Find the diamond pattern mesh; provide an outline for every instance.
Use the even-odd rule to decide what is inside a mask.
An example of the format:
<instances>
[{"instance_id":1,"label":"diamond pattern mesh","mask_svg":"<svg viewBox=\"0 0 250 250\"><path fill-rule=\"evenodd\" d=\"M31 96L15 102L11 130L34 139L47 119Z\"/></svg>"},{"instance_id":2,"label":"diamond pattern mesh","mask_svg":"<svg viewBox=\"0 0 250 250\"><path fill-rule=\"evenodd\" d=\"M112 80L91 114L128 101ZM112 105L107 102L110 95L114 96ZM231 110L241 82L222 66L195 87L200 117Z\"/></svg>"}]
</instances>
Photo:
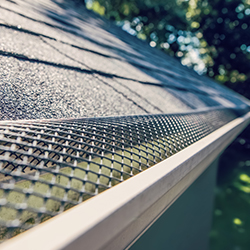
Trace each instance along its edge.
<instances>
[{"instance_id":1,"label":"diamond pattern mesh","mask_svg":"<svg viewBox=\"0 0 250 250\"><path fill-rule=\"evenodd\" d=\"M135 175L185 148L237 117L234 112L224 109L186 114L154 115L107 118L94 118L63 120L0 122L0 237L2 241L38 224Z\"/></svg>"}]
</instances>

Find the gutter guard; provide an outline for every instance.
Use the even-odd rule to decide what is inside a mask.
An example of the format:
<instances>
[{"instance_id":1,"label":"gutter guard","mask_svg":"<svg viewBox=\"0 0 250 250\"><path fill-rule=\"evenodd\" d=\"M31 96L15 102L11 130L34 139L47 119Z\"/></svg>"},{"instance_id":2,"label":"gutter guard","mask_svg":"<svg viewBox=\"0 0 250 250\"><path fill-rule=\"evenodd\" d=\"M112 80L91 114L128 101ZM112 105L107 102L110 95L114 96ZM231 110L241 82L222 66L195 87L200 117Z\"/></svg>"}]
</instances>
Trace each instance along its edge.
<instances>
[{"instance_id":1,"label":"gutter guard","mask_svg":"<svg viewBox=\"0 0 250 250\"><path fill-rule=\"evenodd\" d=\"M50 212L45 205L49 199L61 203L59 211L52 211L51 216L62 212L68 204L80 203L85 195L92 196L117 183L112 180L119 182L147 168L140 174L62 214L1 245L5 249L25 248L32 249L79 249L83 246L87 249L105 249L116 249L126 247L189 186L248 123L250 117L249 113L243 117L233 120L236 116L232 110L222 109L183 114L123 117L115 118L103 118L22 122L1 122L0 127L3 135L0 139L2 157L0 158L1 172L1 188L4 194L1 200L1 213L3 208L16 209L18 217L11 221L1 221L2 226L8 229L7 236L21 228L26 229L20 216L28 207L35 221L32 226L40 223L43 215ZM73 180L80 180L73 175L79 168L79 163L86 162L87 166L80 169L85 174L81 180L84 185L76 191L71 185ZM161 204L140 226L132 226L143 214L147 214L151 206L155 207L157 203ZM24 202L18 204L12 201L7 201L14 191L25 195L26 207ZM33 208L28 201L31 196L36 196L44 200L40 208ZM62 147L56 152L51 145L58 145L53 138L58 138L60 133L66 134ZM63 199L52 195L54 186L65 190ZM41 167L40 163L30 167L26 150L33 156L31 162L38 159L46 165ZM79 192L77 202L71 203L69 191ZM39 182L48 186L45 193L34 186ZM62 176L68 179L67 185L61 185L57 176ZM85 161L79 155L82 149L79 145L89 145L84 150ZM47 173L52 174L51 182L41 181ZM17 187L28 181L32 184L30 189ZM119 248L115 239L119 234L124 236L127 231L122 243L119 239ZM86 190L85 186L89 183L95 185L94 189ZM108 178L108 182L104 184L99 180L103 176ZM121 157L120 170L114 163L118 164L116 157ZM109 176L101 171L103 167L109 169ZM96 182L89 180L90 176L98 176ZM31 143L30 133L37 134ZM37 141L44 143L43 148L37 146ZM162 203L161 198L167 195L168 199ZM76 143L74 136L78 138L77 146L69 143ZM40 151L34 155L34 148ZM98 166L97 171L90 165ZM60 169L70 168L69 172ZM113 172L119 173L119 179ZM52 126L56 126L57 131L53 130ZM49 138L42 138L42 133ZM219 129L223 124L230 123ZM28 168L27 173L22 171ZM18 150L16 146L22 145ZM88 160L85 159L88 152ZM98 233L98 241L95 239Z\"/></svg>"}]
</instances>

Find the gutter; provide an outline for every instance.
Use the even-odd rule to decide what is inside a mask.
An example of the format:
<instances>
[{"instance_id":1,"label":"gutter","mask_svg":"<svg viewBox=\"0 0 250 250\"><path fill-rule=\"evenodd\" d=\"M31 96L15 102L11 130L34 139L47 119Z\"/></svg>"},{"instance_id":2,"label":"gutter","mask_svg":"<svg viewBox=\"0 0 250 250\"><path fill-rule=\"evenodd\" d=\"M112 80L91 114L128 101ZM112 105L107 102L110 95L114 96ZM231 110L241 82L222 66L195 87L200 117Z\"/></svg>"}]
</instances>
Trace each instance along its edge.
<instances>
[{"instance_id":1,"label":"gutter","mask_svg":"<svg viewBox=\"0 0 250 250\"><path fill-rule=\"evenodd\" d=\"M1 244L0 249L8 250L23 249L27 250L78 249L89 249L93 250L102 249L125 249L132 245L140 236L169 207L201 174L223 151L234 139L250 122L250 111L244 116L237 118L203 138L177 153L161 162L133 177L72 208L41 224Z\"/></svg>"}]
</instances>

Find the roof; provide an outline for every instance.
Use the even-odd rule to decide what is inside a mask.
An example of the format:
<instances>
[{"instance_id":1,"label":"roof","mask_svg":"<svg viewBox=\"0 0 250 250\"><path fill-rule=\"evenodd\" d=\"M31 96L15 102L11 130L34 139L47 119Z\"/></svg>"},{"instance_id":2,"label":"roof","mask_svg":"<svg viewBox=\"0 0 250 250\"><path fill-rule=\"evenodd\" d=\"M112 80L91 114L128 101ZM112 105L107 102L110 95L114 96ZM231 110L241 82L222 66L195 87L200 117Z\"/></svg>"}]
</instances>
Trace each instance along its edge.
<instances>
[{"instance_id":1,"label":"roof","mask_svg":"<svg viewBox=\"0 0 250 250\"><path fill-rule=\"evenodd\" d=\"M171 113L214 106L234 107L247 105L247 101L231 91L217 84L207 77L200 76L193 71L181 65L179 61L150 46L145 42L130 35L109 21L86 9L82 6L75 6L63 1L35 0L13 0L0 2L0 75L0 97L0 119L5 120L51 118L66 118L146 114Z\"/></svg>"},{"instance_id":2,"label":"roof","mask_svg":"<svg viewBox=\"0 0 250 250\"><path fill-rule=\"evenodd\" d=\"M246 125L249 121L249 113L242 118L236 118L247 112L249 101L237 94L206 77L199 75L181 64L178 60L167 55L125 32L111 22L80 6L73 5L71 1L57 0L2 0L0 6L0 119L0 158L0 241L10 238L78 204L95 195L102 197L100 193L120 183L127 185L125 180L131 177L135 178L135 184L139 176L144 179L141 183L157 187L149 177L151 172L158 172L159 179L164 181L164 187L166 192L191 173L194 182L195 176L192 172L205 157L216 157ZM129 217L124 216L125 226L148 208L136 205L135 214ZM160 162L164 163L164 171L159 172L156 165ZM144 191L140 194L145 198L148 207L154 205L147 202L153 197L143 196ZM136 197L132 191L129 195L128 203ZM183 150L185 157L174 155ZM43 249L47 249L44 245L34 241ZM38 233L40 241L46 242L42 236ZM71 230L67 225L62 231ZM151 190L150 186L145 186L145 190ZM200 157L195 157L198 149ZM104 206L113 206L113 202ZM141 189L135 188L136 192ZM88 217L93 220L93 216Z\"/></svg>"}]
</instances>

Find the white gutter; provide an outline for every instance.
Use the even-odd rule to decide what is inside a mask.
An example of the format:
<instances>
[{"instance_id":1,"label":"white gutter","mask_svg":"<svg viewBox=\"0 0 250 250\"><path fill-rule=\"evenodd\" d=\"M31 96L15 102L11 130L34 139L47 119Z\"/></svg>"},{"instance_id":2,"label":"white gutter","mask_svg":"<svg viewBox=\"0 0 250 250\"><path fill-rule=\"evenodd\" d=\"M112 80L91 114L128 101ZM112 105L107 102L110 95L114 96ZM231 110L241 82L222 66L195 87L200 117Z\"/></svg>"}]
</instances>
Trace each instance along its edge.
<instances>
[{"instance_id":1,"label":"white gutter","mask_svg":"<svg viewBox=\"0 0 250 250\"><path fill-rule=\"evenodd\" d=\"M94 250L101 249L123 249L127 247L169 207L195 180L222 152L249 123L250 119L250 112L242 117L236 119L197 142L178 153L137 175L67 211L7 241L0 245L0 249L9 250L23 249L28 250L43 250L62 249L66 250L73 249L75 250L80 249Z\"/></svg>"}]
</instances>

